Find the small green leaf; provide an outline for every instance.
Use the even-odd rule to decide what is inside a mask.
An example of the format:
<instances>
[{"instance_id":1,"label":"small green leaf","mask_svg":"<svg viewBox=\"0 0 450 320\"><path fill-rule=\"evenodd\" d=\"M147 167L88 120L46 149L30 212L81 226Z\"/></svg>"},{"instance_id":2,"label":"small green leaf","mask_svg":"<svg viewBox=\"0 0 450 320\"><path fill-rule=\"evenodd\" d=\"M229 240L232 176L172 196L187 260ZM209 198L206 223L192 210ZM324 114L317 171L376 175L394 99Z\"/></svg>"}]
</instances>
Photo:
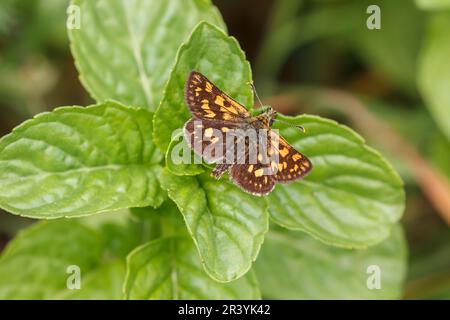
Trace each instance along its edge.
<instances>
[{"instance_id":1,"label":"small green leaf","mask_svg":"<svg viewBox=\"0 0 450 320\"><path fill-rule=\"evenodd\" d=\"M127 258L127 273L124 287L126 299L247 299L260 299L259 287L252 272L240 279L230 283L219 283L210 278L202 268L194 246L189 238L176 237L154 240L135 249Z\"/></svg>"},{"instance_id":2,"label":"small green leaf","mask_svg":"<svg viewBox=\"0 0 450 320\"><path fill-rule=\"evenodd\" d=\"M171 140L172 134L176 129L181 128L190 117L188 108L184 101L184 86L190 72L194 70L202 73L233 98L251 109L253 105L253 94L251 88L248 84L251 80L251 71L250 66L244 54L235 38L229 37L221 30L207 23L200 23L195 29L187 43L182 46L178 54L176 64L170 75L161 104L156 111L154 121L155 130L153 134L155 143L161 150L166 151Z\"/></svg>"},{"instance_id":3,"label":"small green leaf","mask_svg":"<svg viewBox=\"0 0 450 320\"><path fill-rule=\"evenodd\" d=\"M450 65L449 61L450 51L450 43L448 40L448 32L450 29L450 12L435 13L430 18L424 44L419 61L419 87L426 103L437 124L450 141Z\"/></svg>"},{"instance_id":4,"label":"small green leaf","mask_svg":"<svg viewBox=\"0 0 450 320\"><path fill-rule=\"evenodd\" d=\"M302 233L279 228L275 228L267 234L265 243L255 264L255 270L261 286L263 297L269 299L390 299L401 298L402 286L406 273L406 243L401 227L396 225L391 236L379 244L367 249L353 250L331 247L309 237ZM379 275L380 289L373 288Z\"/></svg>"},{"instance_id":5,"label":"small green leaf","mask_svg":"<svg viewBox=\"0 0 450 320\"><path fill-rule=\"evenodd\" d=\"M166 166L169 171L173 174L178 175L197 175L202 173L205 171L202 165L201 167L202 160L199 156L195 154L187 144L185 140L182 131L172 139L167 151L166 156Z\"/></svg>"},{"instance_id":6,"label":"small green leaf","mask_svg":"<svg viewBox=\"0 0 450 320\"><path fill-rule=\"evenodd\" d=\"M280 132L295 148L310 158L313 164L313 169L306 179L292 183L277 185L275 189L269 196L271 218L280 225L292 229L302 230L329 244L346 247L364 247L378 243L388 236L393 224L399 220L404 210L405 196L401 179L387 162L375 151L364 144L364 140L352 130L333 121L313 116L302 115L294 118L282 117L285 121L304 126L306 134L292 127L284 126Z\"/></svg>"},{"instance_id":7,"label":"small green leaf","mask_svg":"<svg viewBox=\"0 0 450 320\"><path fill-rule=\"evenodd\" d=\"M50 112L41 114L17 127L13 132L0 140L0 207L12 213L35 218L73 217L130 207L159 206L166 195L160 187L157 177L161 171L159 163L163 156L153 144L151 139L152 125L152 113L143 109L129 108L113 102L107 102L85 108L79 107L63 107Z\"/></svg>"},{"instance_id":8,"label":"small green leaf","mask_svg":"<svg viewBox=\"0 0 450 320\"><path fill-rule=\"evenodd\" d=\"M416 5L421 9L428 10L443 10L450 9L450 0L415 0Z\"/></svg>"},{"instance_id":9,"label":"small green leaf","mask_svg":"<svg viewBox=\"0 0 450 320\"><path fill-rule=\"evenodd\" d=\"M123 296L121 288L118 284L122 282L125 276L123 263L115 260L109 263L102 263L101 258L106 240L100 233L74 220L56 220L40 222L20 233L7 247L0 258L0 299L49 299L78 298L119 299ZM68 266L78 266L80 271L81 290L70 290L67 286L68 278L74 273L68 272Z\"/></svg>"},{"instance_id":10,"label":"small green leaf","mask_svg":"<svg viewBox=\"0 0 450 320\"><path fill-rule=\"evenodd\" d=\"M80 18L81 24L79 29L74 28L69 31L72 53L75 58L81 81L93 97L98 101L103 101L107 99L114 99L128 105L147 107L154 111L159 104L165 84L168 79L171 68L175 61L176 53L179 47L187 38L196 24L204 19L225 29L220 13L208 0L154 0L150 1L132 0L127 1L119 0L73 0L72 3L80 7Z\"/></svg>"},{"instance_id":11,"label":"small green leaf","mask_svg":"<svg viewBox=\"0 0 450 320\"><path fill-rule=\"evenodd\" d=\"M256 258L268 227L268 221L267 204L264 198L259 198L246 193L227 181L218 181L210 177L208 173L196 176L174 176L166 170L162 176L163 186L168 190L169 196L177 205L183 215L190 234L193 238L205 267L206 272L214 279L225 282L234 280L240 277L250 269L252 263Z\"/></svg>"}]
</instances>

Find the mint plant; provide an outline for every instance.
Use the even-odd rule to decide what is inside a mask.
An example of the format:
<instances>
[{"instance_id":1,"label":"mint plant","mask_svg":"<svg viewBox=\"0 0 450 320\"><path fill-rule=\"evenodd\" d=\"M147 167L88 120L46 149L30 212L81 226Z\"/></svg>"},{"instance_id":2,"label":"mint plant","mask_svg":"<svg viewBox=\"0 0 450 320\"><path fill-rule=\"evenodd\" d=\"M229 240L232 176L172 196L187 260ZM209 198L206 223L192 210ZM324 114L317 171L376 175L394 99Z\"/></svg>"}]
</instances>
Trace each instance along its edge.
<instances>
[{"instance_id":1,"label":"mint plant","mask_svg":"<svg viewBox=\"0 0 450 320\"><path fill-rule=\"evenodd\" d=\"M173 162L170 153L181 137L173 134L190 116L183 97L183 89L188 73L194 69L202 72L234 98L251 109L253 104L253 93L247 83L252 80L251 67L237 41L227 34L225 25L217 9L207 0L136 0L125 2L117 0L73 0L72 4L80 7L81 28L69 30L72 51L82 84L98 103L86 107L74 106L60 107L24 122L0 140L0 207L13 214L38 219L59 219L40 222L19 234L7 247L0 258L0 298L203 299L314 298L395 298L399 296L405 273L405 242L398 222L403 213L405 198L401 179L391 166L354 131L333 121L312 115L284 116L282 120L305 127L307 133L301 134L291 127L281 124L277 127L288 141L312 160L315 168L305 180L276 187L270 195L260 198L245 193L225 179L215 180L210 176L211 166L199 164L181 165ZM370 290L367 286L368 268L371 264L382 268L384 282L380 290ZM81 271L81 290L67 289L68 265L78 265Z\"/></svg>"}]
</instances>

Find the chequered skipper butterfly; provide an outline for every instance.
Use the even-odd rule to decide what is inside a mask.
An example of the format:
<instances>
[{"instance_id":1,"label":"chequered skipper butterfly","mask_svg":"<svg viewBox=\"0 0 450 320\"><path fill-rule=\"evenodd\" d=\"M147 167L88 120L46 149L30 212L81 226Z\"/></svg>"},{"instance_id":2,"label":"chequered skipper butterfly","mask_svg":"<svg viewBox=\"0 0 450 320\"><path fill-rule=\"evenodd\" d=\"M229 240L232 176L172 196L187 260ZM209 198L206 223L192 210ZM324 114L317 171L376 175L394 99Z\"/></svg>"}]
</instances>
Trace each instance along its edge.
<instances>
[{"instance_id":1,"label":"chequered skipper butterfly","mask_svg":"<svg viewBox=\"0 0 450 320\"><path fill-rule=\"evenodd\" d=\"M293 181L304 177L313 168L310 160L287 143L287 141L270 128L276 116L276 112L271 107L267 107L260 115L254 116L242 105L225 94L203 75L194 71L189 74L185 87L185 100L192 115L191 119L187 121L184 127L184 137L190 147L207 162L218 163L211 174L218 180L224 172L229 172L231 180L245 191L255 195L265 195L271 192L277 182L284 183ZM236 147L240 142L243 147L243 151ZM253 136L247 133L252 131L257 133Z\"/></svg>"}]
</instances>

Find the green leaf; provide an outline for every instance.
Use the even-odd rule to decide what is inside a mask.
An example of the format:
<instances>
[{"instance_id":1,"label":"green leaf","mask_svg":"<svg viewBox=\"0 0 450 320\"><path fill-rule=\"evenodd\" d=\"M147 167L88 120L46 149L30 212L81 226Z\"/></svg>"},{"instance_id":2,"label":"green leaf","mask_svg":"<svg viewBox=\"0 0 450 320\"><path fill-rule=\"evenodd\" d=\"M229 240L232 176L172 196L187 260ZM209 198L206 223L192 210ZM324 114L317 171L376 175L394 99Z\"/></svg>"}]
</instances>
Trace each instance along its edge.
<instances>
[{"instance_id":1,"label":"green leaf","mask_svg":"<svg viewBox=\"0 0 450 320\"><path fill-rule=\"evenodd\" d=\"M279 184L268 197L270 205L269 209L272 219L280 225L290 229L302 230L328 244L346 247L364 247L375 244L388 237L392 225L400 219L404 209L405 196L401 179L392 168L376 151L365 145L364 140L352 130L333 121L314 116L303 115L293 118L279 116L285 121L305 127L307 133L302 133L295 128L284 126L280 132L295 148L310 158L313 164L312 172L303 180L288 184Z\"/></svg>"},{"instance_id":2,"label":"green leaf","mask_svg":"<svg viewBox=\"0 0 450 320\"><path fill-rule=\"evenodd\" d=\"M169 197L175 202L182 213L190 234L194 240L204 265L206 272L214 279L225 282L234 280L240 277L250 269L252 263L256 258L268 227L268 221L267 204L265 200L248 194L242 191L237 187L226 181L218 181L210 177L209 173L196 176L175 176L165 170L162 176L162 184L168 191Z\"/></svg>"},{"instance_id":3,"label":"green leaf","mask_svg":"<svg viewBox=\"0 0 450 320\"><path fill-rule=\"evenodd\" d=\"M171 237L183 235L188 235L186 227L181 214L174 202L169 199L157 208L148 207L142 208L133 208L130 210L134 218L138 219L142 229L142 243L157 239L164 237Z\"/></svg>"},{"instance_id":4,"label":"green leaf","mask_svg":"<svg viewBox=\"0 0 450 320\"><path fill-rule=\"evenodd\" d=\"M61 294L60 298L67 300L69 299L74 300L123 300L123 283L125 276L125 265L122 259L118 259L112 261L105 265L100 266L94 270L90 271L83 279L82 285L80 290L64 290Z\"/></svg>"},{"instance_id":5,"label":"green leaf","mask_svg":"<svg viewBox=\"0 0 450 320\"><path fill-rule=\"evenodd\" d=\"M106 250L110 256L122 258L125 258L131 250L146 241L148 236L153 236L153 230L149 230L132 214L131 210L124 209L106 214L95 215L77 219L85 225L99 232L105 240L104 250ZM135 208L144 210L151 207L146 207L142 208ZM161 208L164 204L157 208Z\"/></svg>"},{"instance_id":6,"label":"green leaf","mask_svg":"<svg viewBox=\"0 0 450 320\"><path fill-rule=\"evenodd\" d=\"M421 9L428 10L442 10L449 9L450 7L450 0L415 0L416 5Z\"/></svg>"},{"instance_id":7,"label":"green leaf","mask_svg":"<svg viewBox=\"0 0 450 320\"><path fill-rule=\"evenodd\" d=\"M255 270L260 283L263 297L270 299L392 299L401 297L402 288L406 273L406 244L402 230L400 226L396 226L391 237L377 245L363 250L353 250L330 247L299 232L276 228L267 234L265 243L255 264ZM368 278L375 275L375 271L368 266L379 267L380 282L381 288L369 290L367 284Z\"/></svg>"},{"instance_id":8,"label":"green leaf","mask_svg":"<svg viewBox=\"0 0 450 320\"><path fill-rule=\"evenodd\" d=\"M157 206L161 204L166 195L161 189L157 178L162 168L158 165L162 156L151 141L152 123L152 113L143 109L129 108L113 102L107 102L85 108L79 107L62 107L50 112L41 114L17 127L12 133L0 139L0 207L15 214L36 218L74 217L130 207Z\"/></svg>"},{"instance_id":9,"label":"green leaf","mask_svg":"<svg viewBox=\"0 0 450 320\"><path fill-rule=\"evenodd\" d=\"M184 101L184 86L189 73L194 70L202 73L233 98L251 109L253 105L253 94L251 88L248 84L251 80L251 71L250 66L244 54L235 38L229 37L221 30L207 23L200 23L192 34L188 42L181 47L177 57L177 62L170 75L161 104L156 111L154 121L155 130L153 134L155 143L161 150L166 151L171 140L172 134L176 129L181 128L190 117L188 108Z\"/></svg>"},{"instance_id":10,"label":"green leaf","mask_svg":"<svg viewBox=\"0 0 450 320\"><path fill-rule=\"evenodd\" d=\"M252 272L240 279L230 283L220 283L213 280L205 273L197 256L195 248L190 239L177 237L175 238L165 238L152 241L135 249L127 258L127 273L124 287L125 291L125 297L129 299L260 299L258 284Z\"/></svg>"},{"instance_id":11,"label":"green leaf","mask_svg":"<svg viewBox=\"0 0 450 320\"><path fill-rule=\"evenodd\" d=\"M168 150L166 154L166 166L169 171L173 174L178 175L195 175L203 173L206 170L201 166L202 160L199 156L195 154L187 144L184 138L183 132L179 132L171 141Z\"/></svg>"},{"instance_id":12,"label":"green leaf","mask_svg":"<svg viewBox=\"0 0 450 320\"><path fill-rule=\"evenodd\" d=\"M220 13L208 0L154 0L150 1L132 0L128 1L118 0L73 0L72 4L80 6L80 28L69 30L72 51L80 74L80 78L85 87L98 102L108 99L115 99L127 105L146 106L151 110L155 110L159 103L179 46L185 41L197 23L204 20L225 28Z\"/></svg>"},{"instance_id":13,"label":"green leaf","mask_svg":"<svg viewBox=\"0 0 450 320\"><path fill-rule=\"evenodd\" d=\"M74 220L56 220L40 222L20 233L7 247L0 258L0 299L48 299L79 298L118 299L122 297L121 283L124 278L124 264L115 260L103 263L100 258L104 252L106 240L100 233ZM67 289L67 281L72 273L67 273L68 267L73 265L80 267L81 285L81 290Z\"/></svg>"},{"instance_id":14,"label":"green leaf","mask_svg":"<svg viewBox=\"0 0 450 320\"><path fill-rule=\"evenodd\" d=\"M419 61L420 68L418 77L419 85L422 95L430 111L439 127L450 141L450 65L448 57L450 56L450 44L448 40L448 31L450 28L450 12L443 12L437 13L430 17L424 44Z\"/></svg>"}]
</instances>

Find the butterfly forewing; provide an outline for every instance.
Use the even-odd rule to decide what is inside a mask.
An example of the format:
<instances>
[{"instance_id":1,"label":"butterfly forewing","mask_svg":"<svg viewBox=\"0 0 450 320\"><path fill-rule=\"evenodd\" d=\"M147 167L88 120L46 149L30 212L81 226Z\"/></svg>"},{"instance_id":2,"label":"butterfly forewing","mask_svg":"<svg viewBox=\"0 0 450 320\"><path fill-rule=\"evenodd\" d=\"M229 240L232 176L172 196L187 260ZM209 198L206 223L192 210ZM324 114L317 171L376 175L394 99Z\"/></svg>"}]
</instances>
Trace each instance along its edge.
<instances>
[{"instance_id":1,"label":"butterfly forewing","mask_svg":"<svg viewBox=\"0 0 450 320\"><path fill-rule=\"evenodd\" d=\"M250 114L246 108L225 94L203 75L197 72L191 72L186 83L185 92L185 99L193 116L200 119L211 120L221 120L231 122L243 122L245 118L250 117Z\"/></svg>"},{"instance_id":2,"label":"butterfly forewing","mask_svg":"<svg viewBox=\"0 0 450 320\"><path fill-rule=\"evenodd\" d=\"M184 130L185 139L190 147L208 163L227 162L232 163L236 156L226 154L231 149L226 147L236 142L235 138L229 134L227 135L228 132L233 132L234 129L239 129L239 125L235 123L229 122L209 120L203 120L194 118L185 123ZM234 139L233 141L228 141L228 139Z\"/></svg>"}]
</instances>

